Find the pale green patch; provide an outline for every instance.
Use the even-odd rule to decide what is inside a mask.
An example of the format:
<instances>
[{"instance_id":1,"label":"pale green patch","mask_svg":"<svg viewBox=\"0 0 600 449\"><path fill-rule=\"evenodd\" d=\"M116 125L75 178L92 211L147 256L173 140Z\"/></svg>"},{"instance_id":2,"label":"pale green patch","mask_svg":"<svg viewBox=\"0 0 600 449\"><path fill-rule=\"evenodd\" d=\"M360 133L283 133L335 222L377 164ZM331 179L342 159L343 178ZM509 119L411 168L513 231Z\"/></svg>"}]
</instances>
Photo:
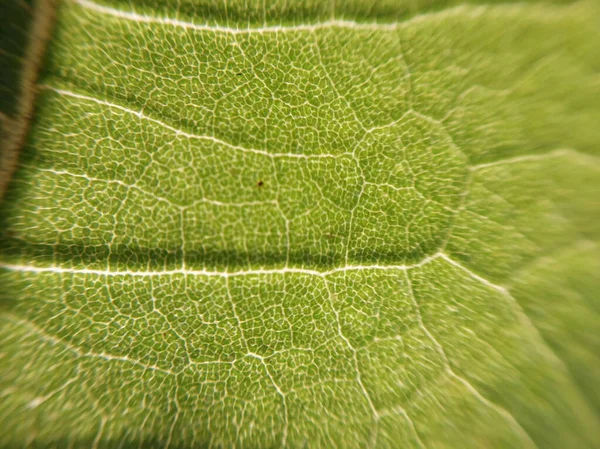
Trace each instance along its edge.
<instances>
[{"instance_id":1,"label":"pale green patch","mask_svg":"<svg viewBox=\"0 0 600 449\"><path fill-rule=\"evenodd\" d=\"M600 170L597 125L600 121L600 16L595 2L440 7L453 3L417 2L263 2L143 1L138 2L63 0L41 79L35 120L16 175L1 207L0 294L0 445L11 447L93 447L596 448L600 406L599 204Z\"/></svg>"}]
</instances>

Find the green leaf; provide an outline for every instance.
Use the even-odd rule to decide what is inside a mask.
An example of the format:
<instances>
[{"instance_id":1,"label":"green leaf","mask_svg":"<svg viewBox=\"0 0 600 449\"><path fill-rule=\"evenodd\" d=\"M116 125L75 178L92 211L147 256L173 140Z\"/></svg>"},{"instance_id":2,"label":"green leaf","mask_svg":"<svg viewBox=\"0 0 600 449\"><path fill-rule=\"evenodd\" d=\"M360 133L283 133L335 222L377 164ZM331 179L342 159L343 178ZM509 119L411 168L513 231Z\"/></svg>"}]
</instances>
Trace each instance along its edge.
<instances>
[{"instance_id":1,"label":"green leaf","mask_svg":"<svg viewBox=\"0 0 600 449\"><path fill-rule=\"evenodd\" d=\"M451 5L456 2L378 0L322 1L105 0L64 0L58 7L55 29L38 82L35 117L0 213L0 447L481 448L597 448L600 423L600 225L600 151L597 126L600 121L600 16L597 1Z\"/></svg>"}]
</instances>

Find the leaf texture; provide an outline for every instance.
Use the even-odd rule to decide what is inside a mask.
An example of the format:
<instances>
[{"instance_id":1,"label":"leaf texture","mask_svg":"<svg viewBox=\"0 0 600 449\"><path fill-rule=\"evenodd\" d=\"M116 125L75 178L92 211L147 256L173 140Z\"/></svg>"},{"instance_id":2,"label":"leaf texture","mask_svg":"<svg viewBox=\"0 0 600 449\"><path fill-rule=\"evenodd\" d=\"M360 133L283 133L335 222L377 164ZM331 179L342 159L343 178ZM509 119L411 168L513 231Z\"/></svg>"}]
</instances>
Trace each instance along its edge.
<instances>
[{"instance_id":1,"label":"leaf texture","mask_svg":"<svg viewBox=\"0 0 600 449\"><path fill-rule=\"evenodd\" d=\"M600 277L599 228L600 18L596 1L471 4L353 0L348 2L161 0L116 1L64 0L58 8L56 28L40 78L35 117L19 167L0 209L0 445L8 447L473 448L595 448L600 424Z\"/></svg>"}]
</instances>

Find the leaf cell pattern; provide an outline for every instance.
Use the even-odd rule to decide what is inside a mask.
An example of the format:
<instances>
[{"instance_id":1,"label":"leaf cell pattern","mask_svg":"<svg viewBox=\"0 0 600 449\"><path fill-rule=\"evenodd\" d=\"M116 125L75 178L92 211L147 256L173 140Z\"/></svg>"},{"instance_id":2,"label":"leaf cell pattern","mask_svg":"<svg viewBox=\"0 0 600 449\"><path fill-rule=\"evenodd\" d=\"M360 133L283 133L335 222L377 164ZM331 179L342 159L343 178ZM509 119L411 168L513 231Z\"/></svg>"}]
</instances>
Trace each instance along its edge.
<instances>
[{"instance_id":1,"label":"leaf cell pattern","mask_svg":"<svg viewBox=\"0 0 600 449\"><path fill-rule=\"evenodd\" d=\"M36 117L18 170L0 210L0 421L0 443L48 447L97 447L596 448L600 419L599 260L598 140L594 125L600 122L600 53L595 2L468 5L431 9L429 2L288 2L118 1L64 0L57 11L57 24L40 81Z\"/></svg>"}]
</instances>

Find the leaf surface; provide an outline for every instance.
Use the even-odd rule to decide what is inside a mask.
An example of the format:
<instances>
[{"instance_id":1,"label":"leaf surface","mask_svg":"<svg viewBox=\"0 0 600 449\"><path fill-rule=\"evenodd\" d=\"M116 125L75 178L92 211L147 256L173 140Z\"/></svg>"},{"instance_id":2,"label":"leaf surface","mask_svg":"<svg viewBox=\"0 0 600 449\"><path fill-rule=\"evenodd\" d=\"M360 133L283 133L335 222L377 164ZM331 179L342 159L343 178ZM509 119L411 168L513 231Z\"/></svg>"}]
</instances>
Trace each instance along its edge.
<instances>
[{"instance_id":1,"label":"leaf surface","mask_svg":"<svg viewBox=\"0 0 600 449\"><path fill-rule=\"evenodd\" d=\"M599 204L600 170L597 125L600 121L600 18L596 2L459 5L448 2L349 1L341 4L320 2L105 1L65 0L59 6L54 34L40 78L35 118L16 174L0 208L0 444L41 447L588 448L598 447L600 401Z\"/></svg>"}]
</instances>

